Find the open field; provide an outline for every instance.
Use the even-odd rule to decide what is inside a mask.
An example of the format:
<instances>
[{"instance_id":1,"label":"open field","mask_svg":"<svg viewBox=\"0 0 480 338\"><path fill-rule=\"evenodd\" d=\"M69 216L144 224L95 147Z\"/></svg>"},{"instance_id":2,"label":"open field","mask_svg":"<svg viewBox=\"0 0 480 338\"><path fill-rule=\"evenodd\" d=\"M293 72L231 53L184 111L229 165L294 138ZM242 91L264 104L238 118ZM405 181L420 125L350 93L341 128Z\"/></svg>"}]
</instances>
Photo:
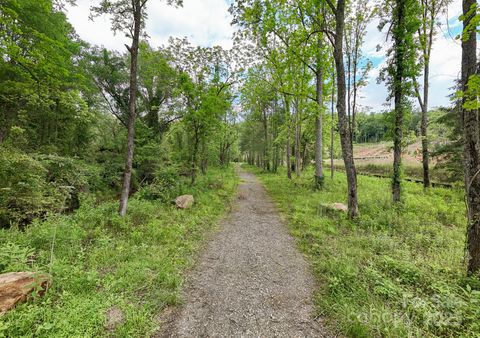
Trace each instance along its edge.
<instances>
[{"instance_id":1,"label":"open field","mask_svg":"<svg viewBox=\"0 0 480 338\"><path fill-rule=\"evenodd\" d=\"M354 144L354 152L355 164L359 173L362 173L387 177L391 177L393 170L393 154L391 142ZM423 175L421 151L421 143L418 141L408 146L402 156L403 169L404 177L410 179L421 181L423 180ZM436 160L430 160L430 174L433 182L444 183L453 183L449 179L444 170L435 166ZM343 170L344 166L342 159L335 159L334 164L336 169ZM330 160L326 160L326 164L330 164Z\"/></svg>"}]
</instances>

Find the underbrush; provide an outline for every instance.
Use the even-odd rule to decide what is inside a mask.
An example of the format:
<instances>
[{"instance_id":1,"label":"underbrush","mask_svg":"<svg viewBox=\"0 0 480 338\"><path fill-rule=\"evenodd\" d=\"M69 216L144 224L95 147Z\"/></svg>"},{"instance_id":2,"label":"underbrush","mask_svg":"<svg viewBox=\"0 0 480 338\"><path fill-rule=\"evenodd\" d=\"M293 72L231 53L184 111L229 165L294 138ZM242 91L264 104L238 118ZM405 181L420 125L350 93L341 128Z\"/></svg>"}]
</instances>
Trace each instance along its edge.
<instances>
[{"instance_id":1,"label":"underbrush","mask_svg":"<svg viewBox=\"0 0 480 338\"><path fill-rule=\"evenodd\" d=\"M206 176L199 177L196 186L182 188L183 192L194 195L195 205L189 210L178 210L168 201L156 200L151 193L140 194L129 200L127 217L122 218L117 215L118 202L114 201L98 204L93 197L84 201L74 215L50 217L47 221L36 220L22 231L15 228L0 230L0 273L15 271L37 271L50 273L54 281L44 297L33 299L4 315L0 324L0 336L13 337L29 336L42 337L94 337L112 335L118 337L149 336L159 327L155 319L162 309L179 301L179 290L182 284L182 273L191 263L207 230L212 229L219 218L227 209L236 188L237 178L232 168L226 169L211 168ZM107 310L113 307L120 308L126 318L113 332L108 332L105 327Z\"/></svg>"},{"instance_id":2,"label":"underbrush","mask_svg":"<svg viewBox=\"0 0 480 338\"><path fill-rule=\"evenodd\" d=\"M287 219L291 233L298 239L299 246L309 259L320 285L315 297L318 314L324 316L347 337L480 337L480 281L475 278L467 278L464 255L466 224L462 190L435 188L424 191L421 184L404 183L404 201L402 206L394 206L391 201L390 180L362 176L358 177L360 217L354 221L350 221L342 214L333 215L322 212L321 203L346 202L346 181L344 173L335 173L334 180L326 179L324 189L318 192L313 190L313 171L303 172L303 177L288 180L284 171L277 174L262 173L257 169L249 167L259 176Z\"/></svg>"}]
</instances>

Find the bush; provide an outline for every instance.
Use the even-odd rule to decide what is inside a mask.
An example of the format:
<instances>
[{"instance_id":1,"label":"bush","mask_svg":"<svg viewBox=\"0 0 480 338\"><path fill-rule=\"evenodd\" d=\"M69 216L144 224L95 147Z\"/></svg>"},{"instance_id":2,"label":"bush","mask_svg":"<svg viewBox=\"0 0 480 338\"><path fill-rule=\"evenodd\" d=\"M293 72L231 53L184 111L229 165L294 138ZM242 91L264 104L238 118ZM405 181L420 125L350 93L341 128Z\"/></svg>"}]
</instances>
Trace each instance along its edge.
<instances>
[{"instance_id":1,"label":"bush","mask_svg":"<svg viewBox=\"0 0 480 338\"><path fill-rule=\"evenodd\" d=\"M95 189L101 185L98 168L75 159L52 155L28 155L13 149L0 148L0 227L7 227L13 224L26 225L36 218L42 218L49 214L75 210L80 206L79 193L88 191L91 186Z\"/></svg>"},{"instance_id":2,"label":"bush","mask_svg":"<svg viewBox=\"0 0 480 338\"><path fill-rule=\"evenodd\" d=\"M31 299L17 306L15 310L7 313L0 319L0 337L153 337L159 323L152 321L165 307L179 303L184 271L191 266L205 236L214 226L219 218L224 213L233 197L237 180L233 169L222 170L211 169L206 180L201 179L195 186L189 187L196 198L195 206L187 212L179 211L175 207L156 201L147 201L136 198L130 198L126 217L119 217L117 200L98 204L94 199L86 200L74 214L51 217L44 221L37 220L20 231L16 228L0 229L0 273L11 271L36 271L51 274L53 282L45 296ZM112 333L104 328L106 313L112 306L120 308L125 315L125 321ZM222 189L212 189L205 185L211 180L222 181Z\"/></svg>"},{"instance_id":3,"label":"bush","mask_svg":"<svg viewBox=\"0 0 480 338\"><path fill-rule=\"evenodd\" d=\"M0 149L0 227L7 227L12 224L28 224L35 218L45 216L49 211L58 212L63 209L63 201L67 198L66 194L47 181L48 170L38 161L27 155L10 150Z\"/></svg>"},{"instance_id":4,"label":"bush","mask_svg":"<svg viewBox=\"0 0 480 338\"><path fill-rule=\"evenodd\" d=\"M164 202L169 202L179 194L181 190L182 184L182 180L178 174L177 168L173 167L166 168L162 168L155 173L155 177L152 183L144 186L140 188L138 192L138 196L140 199L151 200L158 200Z\"/></svg>"},{"instance_id":5,"label":"bush","mask_svg":"<svg viewBox=\"0 0 480 338\"><path fill-rule=\"evenodd\" d=\"M94 190L101 189L103 184L100 178L100 172L99 168L93 165L89 165L81 160L55 155L38 155L34 157L38 159L47 171L47 182L53 184L57 190L61 191L67 196L64 205L64 209L68 211L72 211L76 209L80 206L79 193Z\"/></svg>"}]
</instances>

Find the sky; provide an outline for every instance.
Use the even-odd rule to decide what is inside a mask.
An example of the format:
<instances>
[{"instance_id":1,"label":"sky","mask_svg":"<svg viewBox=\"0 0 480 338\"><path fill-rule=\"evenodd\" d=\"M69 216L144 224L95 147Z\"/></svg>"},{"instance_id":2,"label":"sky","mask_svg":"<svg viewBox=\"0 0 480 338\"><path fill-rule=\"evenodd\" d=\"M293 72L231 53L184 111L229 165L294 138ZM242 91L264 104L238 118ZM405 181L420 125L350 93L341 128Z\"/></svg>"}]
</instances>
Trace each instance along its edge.
<instances>
[{"instance_id":1,"label":"sky","mask_svg":"<svg viewBox=\"0 0 480 338\"><path fill-rule=\"evenodd\" d=\"M169 7L164 0L150 0L148 4L148 17L146 29L151 45L158 46L167 44L169 37L186 37L193 45L210 46L219 45L227 49L232 47L232 37L235 29L230 24L232 19L228 11L230 0L185 0L182 8ZM443 17L440 29L433 46L433 53L431 62L430 91L430 107L449 105L448 95L452 93L452 87L460 72L461 54L460 42L454 38L461 30L461 23L457 20L461 10L461 0L454 0L448 10L448 19ZM363 48L364 55L374 63L368 78L368 85L361 90L358 102L362 110L381 111L388 109L385 105L387 90L384 83L378 84L376 80L385 60L385 47L378 51L377 46L385 45L385 35L377 29L378 21L374 20L369 24ZM115 35L111 32L108 17L98 17L93 21L89 20L90 6L98 3L100 0L77 0L77 7L67 6L68 17L80 38L90 43L121 51L125 50L125 45L128 41L121 32Z\"/></svg>"}]
</instances>

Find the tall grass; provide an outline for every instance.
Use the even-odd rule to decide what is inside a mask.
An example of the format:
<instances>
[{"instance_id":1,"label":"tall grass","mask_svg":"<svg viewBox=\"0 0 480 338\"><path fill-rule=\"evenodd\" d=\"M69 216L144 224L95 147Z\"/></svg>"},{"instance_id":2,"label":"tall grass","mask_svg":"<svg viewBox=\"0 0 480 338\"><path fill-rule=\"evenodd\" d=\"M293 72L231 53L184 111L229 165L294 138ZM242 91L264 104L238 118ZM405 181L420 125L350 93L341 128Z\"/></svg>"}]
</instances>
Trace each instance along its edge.
<instances>
[{"instance_id":1,"label":"tall grass","mask_svg":"<svg viewBox=\"0 0 480 338\"><path fill-rule=\"evenodd\" d=\"M236 186L237 179L232 168L224 170L212 169L207 176L200 177L195 187L185 187L185 191L194 195L196 204L189 210L177 210L172 204L144 200L135 197L130 200L127 218L118 217L116 201L94 205L92 201L85 201L75 215L55 217L43 222L37 221L30 225L23 231L14 228L0 231L0 273L20 270L51 272L54 282L45 297L30 300L3 316L0 322L0 337L99 337L111 334L117 337L143 337L151 334L159 327L155 319L164 307L179 302L179 290L182 284L184 271L192 262L206 232L214 227L220 216L227 210ZM114 306L121 309L125 315L125 321L113 332L108 332L104 327L107 309ZM51 258L52 239L55 233L55 244Z\"/></svg>"},{"instance_id":2,"label":"tall grass","mask_svg":"<svg viewBox=\"0 0 480 338\"><path fill-rule=\"evenodd\" d=\"M360 217L354 221L348 221L343 214L323 214L320 204L346 201L346 180L344 174L336 173L334 180L327 179L325 189L317 192L313 190L313 172L309 170L299 179L288 180L285 173L273 174L263 173L251 167L257 173L287 219L290 231L297 238L299 246L309 259L320 284L315 296L318 314L326 317L333 328L350 337L480 337L480 283L478 279L465 277L464 242L466 229L465 209L461 190L436 188L424 191L421 185L413 183L405 183L402 206L394 206L391 201L390 180L361 176L359 180Z\"/></svg>"}]
</instances>

